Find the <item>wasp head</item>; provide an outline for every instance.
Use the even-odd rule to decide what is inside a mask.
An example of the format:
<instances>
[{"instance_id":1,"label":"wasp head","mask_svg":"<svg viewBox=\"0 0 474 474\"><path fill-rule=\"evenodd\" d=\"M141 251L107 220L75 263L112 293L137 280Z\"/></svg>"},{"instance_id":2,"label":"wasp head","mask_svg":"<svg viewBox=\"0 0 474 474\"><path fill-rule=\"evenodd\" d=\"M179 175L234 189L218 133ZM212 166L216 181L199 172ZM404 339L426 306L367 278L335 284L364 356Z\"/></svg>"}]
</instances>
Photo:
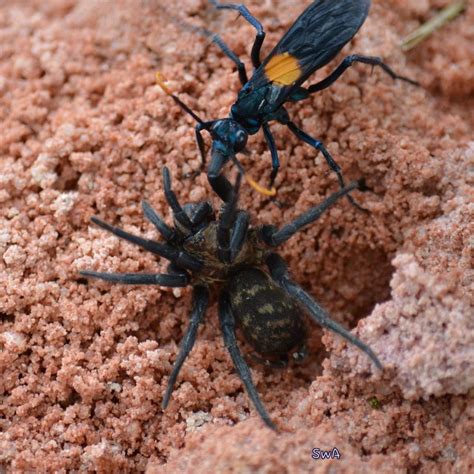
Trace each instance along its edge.
<instances>
[{"instance_id":1,"label":"wasp head","mask_svg":"<svg viewBox=\"0 0 474 474\"><path fill-rule=\"evenodd\" d=\"M213 139L223 145L228 155L234 154L243 150L246 145L248 137L248 132L236 121L230 118L225 119L221 119L214 122L210 130Z\"/></svg>"}]
</instances>

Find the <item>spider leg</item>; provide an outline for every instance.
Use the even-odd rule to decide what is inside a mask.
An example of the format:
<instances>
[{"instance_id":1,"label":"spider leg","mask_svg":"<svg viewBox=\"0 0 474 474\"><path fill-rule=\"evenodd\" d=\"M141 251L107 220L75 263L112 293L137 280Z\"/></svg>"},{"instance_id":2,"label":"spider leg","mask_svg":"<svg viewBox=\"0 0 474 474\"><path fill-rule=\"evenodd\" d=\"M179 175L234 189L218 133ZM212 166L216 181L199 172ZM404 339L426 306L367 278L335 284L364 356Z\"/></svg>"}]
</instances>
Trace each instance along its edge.
<instances>
[{"instance_id":1,"label":"spider leg","mask_svg":"<svg viewBox=\"0 0 474 474\"><path fill-rule=\"evenodd\" d=\"M309 94L320 91L330 86L350 67L356 62L367 64L374 66L378 66L394 80L401 80L417 86L421 85L413 80L395 73L388 65L383 62L382 58L378 57L365 56L354 54L346 57L338 67L327 77L319 82L309 86L305 89Z\"/></svg>"},{"instance_id":2,"label":"spider leg","mask_svg":"<svg viewBox=\"0 0 474 474\"><path fill-rule=\"evenodd\" d=\"M145 217L152 223L162 236L167 242L173 242L177 236L175 230L169 227L161 218L147 201L143 200L142 203L142 207Z\"/></svg>"},{"instance_id":3,"label":"spider leg","mask_svg":"<svg viewBox=\"0 0 474 474\"><path fill-rule=\"evenodd\" d=\"M258 413L267 426L275 431L277 429L271 420L259 396L251 377L250 369L243 358L237 344L235 333L235 321L230 304L225 294L221 294L219 300L219 317L225 345L231 356L235 368L246 389L246 390Z\"/></svg>"},{"instance_id":4,"label":"spider leg","mask_svg":"<svg viewBox=\"0 0 474 474\"><path fill-rule=\"evenodd\" d=\"M205 219L213 213L213 208L209 202L201 202L196 204L196 206L192 214L191 218L194 228L198 227L202 224Z\"/></svg>"},{"instance_id":5,"label":"spider leg","mask_svg":"<svg viewBox=\"0 0 474 474\"><path fill-rule=\"evenodd\" d=\"M145 216L157 229L167 242L174 243L177 237L176 231L168 226L155 211L147 201L142 201L142 206ZM213 212L213 208L209 202L201 202L196 204L190 220L193 231L201 224L203 220Z\"/></svg>"},{"instance_id":6,"label":"spider leg","mask_svg":"<svg viewBox=\"0 0 474 474\"><path fill-rule=\"evenodd\" d=\"M90 219L96 225L120 238L139 246L150 252L154 253L170 260L173 260L174 255L173 254L174 249L168 245L159 243L152 240L143 238L127 232L120 228L109 224L95 216Z\"/></svg>"},{"instance_id":7,"label":"spider leg","mask_svg":"<svg viewBox=\"0 0 474 474\"><path fill-rule=\"evenodd\" d=\"M365 344L355 336L339 324L330 318L329 314L320 306L315 302L313 298L298 285L289 278L287 266L283 259L276 252L269 255L266 261L268 267L272 278L289 294L301 303L308 311L312 319L323 327L327 328L341 336L367 354L377 367L382 371L383 368L381 363L369 346Z\"/></svg>"},{"instance_id":8,"label":"spider leg","mask_svg":"<svg viewBox=\"0 0 474 474\"><path fill-rule=\"evenodd\" d=\"M355 181L332 194L321 203L311 208L296 218L290 223L285 225L279 230L272 226L263 226L261 229L260 235L263 241L268 245L274 247L278 246L285 242L289 239L296 233L304 227L314 222L328 209L333 205L342 197L346 195L350 192L356 189L360 189L363 185L360 181Z\"/></svg>"},{"instance_id":9,"label":"spider leg","mask_svg":"<svg viewBox=\"0 0 474 474\"><path fill-rule=\"evenodd\" d=\"M175 194L172 190L171 183L171 179L169 171L167 167L163 167L162 171L164 191L166 199L171 208L175 219L186 231L190 233L193 227L191 221L181 206Z\"/></svg>"},{"instance_id":10,"label":"spider leg","mask_svg":"<svg viewBox=\"0 0 474 474\"><path fill-rule=\"evenodd\" d=\"M258 68L261 64L260 57L260 53L263 42L265 37L265 33L262 25L249 11L245 5L241 4L221 4L214 0L209 0L212 5L217 9L225 9L234 10L238 11L241 16L256 29L256 36L251 52L251 58L254 68Z\"/></svg>"},{"instance_id":11,"label":"spider leg","mask_svg":"<svg viewBox=\"0 0 474 474\"><path fill-rule=\"evenodd\" d=\"M199 325L201 322L207 307L209 295L207 288L203 286L196 285L193 290L193 305L191 313L190 321L180 345L179 353L174 363L172 371L169 377L165 394L163 398L162 405L163 410L167 407L179 373L183 364L193 347L195 342Z\"/></svg>"},{"instance_id":12,"label":"spider leg","mask_svg":"<svg viewBox=\"0 0 474 474\"><path fill-rule=\"evenodd\" d=\"M100 227L112 233L118 237L137 245L151 252L178 264L178 265L191 270L198 271L202 269L202 262L194 257L167 244L163 244L131 234L117 227L111 225L103 221L96 217L92 217L90 220Z\"/></svg>"},{"instance_id":13,"label":"spider leg","mask_svg":"<svg viewBox=\"0 0 474 474\"><path fill-rule=\"evenodd\" d=\"M319 140L315 139L299 128L292 122L288 121L286 124L291 131L300 139L306 143L322 153L330 169L336 173L339 182L340 188L344 188L345 184L341 169L324 145ZM367 212L369 212L361 206L348 194L347 198L351 204L360 210Z\"/></svg>"},{"instance_id":14,"label":"spider leg","mask_svg":"<svg viewBox=\"0 0 474 474\"><path fill-rule=\"evenodd\" d=\"M186 273L176 274L158 274L136 273L108 273L85 270L79 272L82 276L95 278L115 283L121 283L133 285L156 285L168 287L186 287L189 283L189 277Z\"/></svg>"}]
</instances>

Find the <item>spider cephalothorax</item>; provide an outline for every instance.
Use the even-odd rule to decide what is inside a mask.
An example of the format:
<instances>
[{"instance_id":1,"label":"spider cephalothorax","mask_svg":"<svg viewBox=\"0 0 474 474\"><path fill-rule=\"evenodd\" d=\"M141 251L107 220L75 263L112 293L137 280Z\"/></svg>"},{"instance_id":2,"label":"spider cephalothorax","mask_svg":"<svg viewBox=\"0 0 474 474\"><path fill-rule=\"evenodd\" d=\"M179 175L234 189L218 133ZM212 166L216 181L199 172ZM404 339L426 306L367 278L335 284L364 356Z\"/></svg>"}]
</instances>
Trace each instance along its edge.
<instances>
[{"instance_id":1,"label":"spider cephalothorax","mask_svg":"<svg viewBox=\"0 0 474 474\"><path fill-rule=\"evenodd\" d=\"M217 219L209 202L181 206L171 188L169 169L163 168L164 193L173 213L174 228L166 225L146 201L142 203L145 216L158 230L167 243L161 243L136 236L108 224L94 217L93 222L116 235L170 261L167 274L121 273L104 273L92 271L81 271L82 275L125 284L153 284L170 287L193 286L193 306L188 327L175 362L162 403L163 409L167 406L179 372L196 339L197 331L207 306L211 284L219 286L219 317L225 345L229 351L235 367L257 411L268 426L274 428L253 384L250 371L237 346L235 331L238 325L249 344L270 364L284 364L289 354L298 359L304 354L305 331L304 318L305 313L322 326L332 330L360 348L381 368L381 364L370 348L337 323L298 285L290 279L285 262L273 249L286 241L302 228L318 219L321 214L341 197L362 186L359 182L354 182L331 195L319 205L310 209L279 230L273 226L249 227L249 214L237 208L240 174L237 179L232 197L223 207Z\"/></svg>"}]
</instances>

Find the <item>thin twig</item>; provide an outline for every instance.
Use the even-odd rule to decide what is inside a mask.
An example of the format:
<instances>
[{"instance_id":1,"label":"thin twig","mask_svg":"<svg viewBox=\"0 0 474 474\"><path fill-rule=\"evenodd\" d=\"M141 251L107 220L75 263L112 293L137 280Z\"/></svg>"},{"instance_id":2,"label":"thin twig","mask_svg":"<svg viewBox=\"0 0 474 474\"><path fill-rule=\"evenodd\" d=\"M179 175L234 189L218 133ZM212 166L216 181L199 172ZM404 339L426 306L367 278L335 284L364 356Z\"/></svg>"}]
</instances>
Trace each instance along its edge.
<instances>
[{"instance_id":1,"label":"thin twig","mask_svg":"<svg viewBox=\"0 0 474 474\"><path fill-rule=\"evenodd\" d=\"M423 41L435 31L454 19L466 8L468 1L466 0L459 0L441 10L438 14L404 38L401 44L401 50L408 51Z\"/></svg>"}]
</instances>

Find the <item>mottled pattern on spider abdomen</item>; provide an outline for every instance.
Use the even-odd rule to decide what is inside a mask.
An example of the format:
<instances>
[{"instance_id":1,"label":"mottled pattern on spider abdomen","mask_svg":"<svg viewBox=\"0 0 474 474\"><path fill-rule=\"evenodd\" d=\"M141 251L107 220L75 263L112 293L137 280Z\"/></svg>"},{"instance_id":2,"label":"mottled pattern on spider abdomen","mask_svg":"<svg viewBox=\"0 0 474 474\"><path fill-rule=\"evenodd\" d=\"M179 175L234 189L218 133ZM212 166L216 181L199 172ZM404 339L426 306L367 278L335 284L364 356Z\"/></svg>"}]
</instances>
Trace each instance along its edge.
<instances>
[{"instance_id":1,"label":"mottled pattern on spider abdomen","mask_svg":"<svg viewBox=\"0 0 474 474\"><path fill-rule=\"evenodd\" d=\"M281 355L286 354L293 349L303 345L305 337L305 331L303 311L296 301L290 297L264 272L255 268L247 268L241 270L229 278L226 288L235 318L249 344L258 352L263 355Z\"/></svg>"}]
</instances>

